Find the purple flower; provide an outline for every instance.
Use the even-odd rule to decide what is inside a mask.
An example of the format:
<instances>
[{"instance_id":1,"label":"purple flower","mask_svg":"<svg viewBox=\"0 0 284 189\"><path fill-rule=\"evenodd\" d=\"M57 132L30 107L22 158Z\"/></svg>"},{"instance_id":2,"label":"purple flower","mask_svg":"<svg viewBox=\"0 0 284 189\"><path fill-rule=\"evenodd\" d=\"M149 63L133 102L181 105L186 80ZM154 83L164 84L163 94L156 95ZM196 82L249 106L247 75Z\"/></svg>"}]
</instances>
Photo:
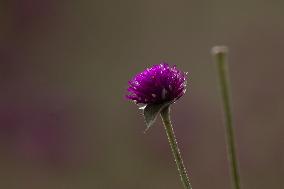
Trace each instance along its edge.
<instances>
[{"instance_id":1,"label":"purple flower","mask_svg":"<svg viewBox=\"0 0 284 189\"><path fill-rule=\"evenodd\" d=\"M148 68L142 72L133 77L129 82L128 93L126 96L126 98L133 101L138 104L161 104L167 102L173 102L180 98L184 94L186 90L186 86L187 80L186 73L179 70L175 66L171 66L164 62L161 63Z\"/></svg>"}]
</instances>

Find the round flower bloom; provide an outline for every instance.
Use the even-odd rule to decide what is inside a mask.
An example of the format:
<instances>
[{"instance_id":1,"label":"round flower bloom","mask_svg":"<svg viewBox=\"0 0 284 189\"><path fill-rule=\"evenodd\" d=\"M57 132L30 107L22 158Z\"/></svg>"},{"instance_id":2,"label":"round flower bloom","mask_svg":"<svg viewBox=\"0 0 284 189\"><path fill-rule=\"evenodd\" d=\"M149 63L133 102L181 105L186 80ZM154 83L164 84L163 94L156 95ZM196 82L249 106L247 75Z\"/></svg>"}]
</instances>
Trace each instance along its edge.
<instances>
[{"instance_id":1,"label":"round flower bloom","mask_svg":"<svg viewBox=\"0 0 284 189\"><path fill-rule=\"evenodd\" d=\"M167 102L173 102L180 98L185 93L186 89L186 85L187 81L186 73L179 70L175 66L171 66L164 62L161 63L148 68L142 72L133 77L129 82L128 93L129 93L126 98L133 101L138 104L161 104Z\"/></svg>"}]
</instances>

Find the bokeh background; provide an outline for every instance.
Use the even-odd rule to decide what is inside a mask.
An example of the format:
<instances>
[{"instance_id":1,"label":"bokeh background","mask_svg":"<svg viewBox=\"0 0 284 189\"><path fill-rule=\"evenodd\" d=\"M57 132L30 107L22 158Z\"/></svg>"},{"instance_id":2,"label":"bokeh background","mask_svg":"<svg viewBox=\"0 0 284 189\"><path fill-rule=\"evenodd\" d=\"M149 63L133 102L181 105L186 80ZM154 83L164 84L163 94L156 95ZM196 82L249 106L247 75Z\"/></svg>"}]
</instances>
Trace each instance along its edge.
<instances>
[{"instance_id":1,"label":"bokeh background","mask_svg":"<svg viewBox=\"0 0 284 189\"><path fill-rule=\"evenodd\" d=\"M283 189L284 163L283 141L284 129L283 110L284 104L283 65L284 53L284 2L277 0L266 1L248 0L235 1L151 0L100 0L91 1L43 0L0 0L0 168L0 189L123 189L127 188L144 189L170 189L182 187L180 183L161 122L159 120L147 135L143 134L145 127L141 113L134 104L124 99L127 82L133 75L152 65L164 60L176 65L189 73L189 85L187 94L173 106L173 120L186 165L189 170L192 184L195 189L226 189L230 187L230 179L228 170L222 113L215 69L210 53L211 46L224 44L230 47L229 59L235 118L235 128L243 189Z\"/></svg>"}]
</instances>

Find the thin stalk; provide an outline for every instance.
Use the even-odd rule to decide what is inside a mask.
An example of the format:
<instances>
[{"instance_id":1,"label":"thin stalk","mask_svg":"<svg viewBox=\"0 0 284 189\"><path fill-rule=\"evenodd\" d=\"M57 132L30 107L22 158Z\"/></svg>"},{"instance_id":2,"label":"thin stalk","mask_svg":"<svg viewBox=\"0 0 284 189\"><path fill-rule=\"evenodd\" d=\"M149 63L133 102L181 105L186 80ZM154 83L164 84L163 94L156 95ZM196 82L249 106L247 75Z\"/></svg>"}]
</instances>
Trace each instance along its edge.
<instances>
[{"instance_id":1,"label":"thin stalk","mask_svg":"<svg viewBox=\"0 0 284 189\"><path fill-rule=\"evenodd\" d=\"M187 173L187 171L184 165L182 157L178 146L176 138L174 132L173 127L171 123L170 114L170 106L168 106L161 111L161 117L163 121L164 126L168 139L177 167L182 183L185 189L192 189Z\"/></svg>"},{"instance_id":2,"label":"thin stalk","mask_svg":"<svg viewBox=\"0 0 284 189\"><path fill-rule=\"evenodd\" d=\"M230 166L231 170L231 174L233 185L235 189L240 189L240 179L238 166L238 162L236 152L236 146L235 141L233 124L232 117L233 117L231 108L230 97L230 86L228 69L227 60L227 54L228 52L227 47L223 46L217 46L212 49L212 53L215 59L218 71L220 90L222 98L223 104L225 123L226 128L227 150L229 161Z\"/></svg>"}]
</instances>

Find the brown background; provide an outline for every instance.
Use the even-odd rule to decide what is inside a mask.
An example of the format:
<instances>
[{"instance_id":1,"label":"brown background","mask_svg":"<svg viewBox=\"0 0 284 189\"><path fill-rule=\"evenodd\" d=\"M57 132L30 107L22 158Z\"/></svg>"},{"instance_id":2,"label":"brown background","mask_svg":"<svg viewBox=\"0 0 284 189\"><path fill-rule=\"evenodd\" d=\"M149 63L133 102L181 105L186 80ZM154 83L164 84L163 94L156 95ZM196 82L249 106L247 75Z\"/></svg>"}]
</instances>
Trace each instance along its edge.
<instances>
[{"instance_id":1,"label":"brown background","mask_svg":"<svg viewBox=\"0 0 284 189\"><path fill-rule=\"evenodd\" d=\"M229 45L230 51L230 70L232 85L236 134L239 156L243 189L283 189L284 164L283 141L284 122L283 118L284 94L283 76L284 66L284 2L275 0L267 1L237 1L147 0L95 1L37 0L0 0L0 7L0 175L0 188L11 189L140 189L166 189L181 188L181 186L162 126L159 120L147 135L142 134L145 126L136 106L124 99L127 82L134 74L162 60L175 64L180 68L189 72L189 82L188 91L184 97L173 106L173 120L186 165L189 169L191 179L194 189L226 189L230 187L230 181L227 163L224 133L215 66L209 53L212 46L219 44Z\"/></svg>"}]
</instances>

